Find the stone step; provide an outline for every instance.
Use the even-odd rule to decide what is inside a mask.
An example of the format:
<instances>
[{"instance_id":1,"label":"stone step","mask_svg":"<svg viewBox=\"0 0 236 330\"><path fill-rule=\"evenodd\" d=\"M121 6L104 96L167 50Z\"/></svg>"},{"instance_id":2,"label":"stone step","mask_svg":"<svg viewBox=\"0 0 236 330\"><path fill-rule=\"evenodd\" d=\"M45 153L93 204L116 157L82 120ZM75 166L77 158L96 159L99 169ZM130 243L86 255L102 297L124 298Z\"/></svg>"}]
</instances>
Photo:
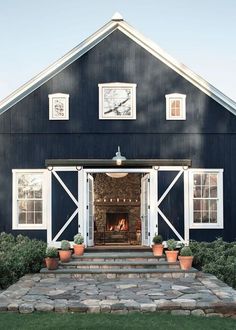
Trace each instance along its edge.
<instances>
[{"instance_id":1,"label":"stone step","mask_svg":"<svg viewBox=\"0 0 236 330\"><path fill-rule=\"evenodd\" d=\"M71 269L71 268L52 270L48 270L44 268L40 271L43 277L65 277L81 279L91 278L98 279L113 279L136 278L183 278L188 277L195 278L197 273L196 269L192 268L188 271L184 271L180 269L171 269L167 268L159 269L149 269L139 268L119 269L111 268L107 269L101 268L95 269L87 268L77 269L79 268Z\"/></svg>"},{"instance_id":2,"label":"stone step","mask_svg":"<svg viewBox=\"0 0 236 330\"><path fill-rule=\"evenodd\" d=\"M120 260L127 261L147 261L160 260L165 261L165 257L164 255L161 257L157 257L153 256L152 252L109 252L93 253L89 253L85 252L83 256L72 255L72 259L87 261L116 261Z\"/></svg>"},{"instance_id":3,"label":"stone step","mask_svg":"<svg viewBox=\"0 0 236 330\"><path fill-rule=\"evenodd\" d=\"M117 269L121 269L125 268L126 269L134 268L157 269L163 269L167 268L172 269L179 269L179 262L168 263L167 261L160 261L156 260L146 261L148 260L140 261L119 261L121 260L115 261L89 261L73 260L67 263L60 262L59 268L81 269L84 268L97 269L101 268L106 269L114 268Z\"/></svg>"},{"instance_id":4,"label":"stone step","mask_svg":"<svg viewBox=\"0 0 236 330\"><path fill-rule=\"evenodd\" d=\"M92 253L111 252L126 252L130 253L137 252L152 252L152 250L150 247L134 245L135 246L130 245L126 246L128 245L121 246L123 245L115 246L117 245L104 245L100 246L88 247L85 249L86 253Z\"/></svg>"}]
</instances>

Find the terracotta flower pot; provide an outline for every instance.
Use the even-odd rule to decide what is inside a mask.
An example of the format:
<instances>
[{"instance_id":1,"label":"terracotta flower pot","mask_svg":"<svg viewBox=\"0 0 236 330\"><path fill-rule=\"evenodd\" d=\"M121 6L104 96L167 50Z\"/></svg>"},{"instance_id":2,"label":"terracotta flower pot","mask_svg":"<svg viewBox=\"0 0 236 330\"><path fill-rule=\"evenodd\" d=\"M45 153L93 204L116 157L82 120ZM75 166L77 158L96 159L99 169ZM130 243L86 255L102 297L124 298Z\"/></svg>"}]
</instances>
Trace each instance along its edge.
<instances>
[{"instance_id":1,"label":"terracotta flower pot","mask_svg":"<svg viewBox=\"0 0 236 330\"><path fill-rule=\"evenodd\" d=\"M56 270L58 267L58 258L51 258L47 257L46 259L45 257L46 266L48 270Z\"/></svg>"},{"instance_id":2,"label":"terracotta flower pot","mask_svg":"<svg viewBox=\"0 0 236 330\"><path fill-rule=\"evenodd\" d=\"M180 262L180 266L182 270L188 270L192 267L193 257L194 256L179 256L178 258Z\"/></svg>"},{"instance_id":3,"label":"terracotta flower pot","mask_svg":"<svg viewBox=\"0 0 236 330\"><path fill-rule=\"evenodd\" d=\"M166 252L165 250L166 257L168 262L176 262L177 260L178 252L180 251L176 250L172 250L174 251L167 250Z\"/></svg>"},{"instance_id":4,"label":"terracotta flower pot","mask_svg":"<svg viewBox=\"0 0 236 330\"><path fill-rule=\"evenodd\" d=\"M155 256L161 256L163 255L163 251L164 247L162 244L155 244L153 245L152 246L153 255Z\"/></svg>"},{"instance_id":5,"label":"terracotta flower pot","mask_svg":"<svg viewBox=\"0 0 236 330\"><path fill-rule=\"evenodd\" d=\"M59 250L60 261L61 260L63 262L69 262L71 258L71 255L72 251L70 250Z\"/></svg>"},{"instance_id":6,"label":"terracotta flower pot","mask_svg":"<svg viewBox=\"0 0 236 330\"><path fill-rule=\"evenodd\" d=\"M77 255L79 255L80 256L84 254L84 244L74 244L73 246L74 250L74 254Z\"/></svg>"}]
</instances>

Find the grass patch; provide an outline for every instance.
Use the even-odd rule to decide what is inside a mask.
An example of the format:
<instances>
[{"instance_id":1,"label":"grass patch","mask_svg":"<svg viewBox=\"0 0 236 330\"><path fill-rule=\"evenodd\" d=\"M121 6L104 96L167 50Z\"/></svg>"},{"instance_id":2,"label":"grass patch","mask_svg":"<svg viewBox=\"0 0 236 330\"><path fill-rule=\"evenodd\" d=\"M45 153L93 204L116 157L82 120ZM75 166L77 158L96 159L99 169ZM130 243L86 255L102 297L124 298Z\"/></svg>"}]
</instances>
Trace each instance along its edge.
<instances>
[{"instance_id":1,"label":"grass patch","mask_svg":"<svg viewBox=\"0 0 236 330\"><path fill-rule=\"evenodd\" d=\"M205 317L183 316L173 316L169 314L159 313L141 314L143 313L134 313L125 315L105 314L90 314L68 313L63 314L51 313L40 313L26 314L28 315L6 312L8 313L0 313L0 329L23 330L34 330L41 329L45 330L60 329L110 329L115 330L136 329L152 329L177 330L179 329L184 330L214 330L236 330L236 320L216 317L207 318Z\"/></svg>"}]
</instances>

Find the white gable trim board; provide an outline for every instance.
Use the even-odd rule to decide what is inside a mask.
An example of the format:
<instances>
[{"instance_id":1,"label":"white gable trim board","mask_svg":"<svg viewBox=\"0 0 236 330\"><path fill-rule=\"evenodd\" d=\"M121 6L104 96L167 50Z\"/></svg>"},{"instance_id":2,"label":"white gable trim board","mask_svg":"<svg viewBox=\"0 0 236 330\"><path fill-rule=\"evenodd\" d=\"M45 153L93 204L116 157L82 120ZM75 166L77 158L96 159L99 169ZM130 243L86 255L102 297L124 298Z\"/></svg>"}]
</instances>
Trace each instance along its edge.
<instances>
[{"instance_id":1,"label":"white gable trim board","mask_svg":"<svg viewBox=\"0 0 236 330\"><path fill-rule=\"evenodd\" d=\"M69 52L64 56L32 79L0 102L0 113L4 112L21 100L54 76L60 72L100 42L115 30L119 30L145 49L155 57L167 65L183 77L220 104L236 116L236 103L202 78L196 74L184 65L173 58L152 41L145 37L126 22L122 20L121 16L115 15L113 19L92 35Z\"/></svg>"}]
</instances>

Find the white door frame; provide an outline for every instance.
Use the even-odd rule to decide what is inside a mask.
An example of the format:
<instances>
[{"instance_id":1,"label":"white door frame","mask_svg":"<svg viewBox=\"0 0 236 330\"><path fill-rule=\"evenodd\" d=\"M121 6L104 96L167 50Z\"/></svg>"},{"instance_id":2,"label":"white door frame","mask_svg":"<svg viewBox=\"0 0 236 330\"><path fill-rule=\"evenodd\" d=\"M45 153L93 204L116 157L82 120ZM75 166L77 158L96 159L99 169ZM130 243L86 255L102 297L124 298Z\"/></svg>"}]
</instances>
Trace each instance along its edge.
<instances>
[{"instance_id":1,"label":"white door frame","mask_svg":"<svg viewBox=\"0 0 236 330\"><path fill-rule=\"evenodd\" d=\"M140 206L141 226L141 239L142 245L147 246L149 245L149 237L148 232L150 232L150 175L151 174L147 173L141 177L141 191ZM146 232L146 224L148 229Z\"/></svg>"},{"instance_id":2,"label":"white door frame","mask_svg":"<svg viewBox=\"0 0 236 330\"><path fill-rule=\"evenodd\" d=\"M86 183L87 177L87 173L146 173L144 174L149 173L150 175L150 213L149 232L148 246L149 245L151 245L151 238L154 236L156 228L157 220L157 207L156 203L157 197L157 172L155 169L151 168L91 168L87 169L87 168L82 170L84 173L84 179L83 177L84 185L84 196L83 201L84 199L83 215L84 219L86 219L87 213L87 206L86 208L87 203L86 199L87 193L86 189L87 189ZM84 221L85 227L84 225L84 230L83 234L85 238L85 243L87 246L87 234L86 221Z\"/></svg>"}]
</instances>

